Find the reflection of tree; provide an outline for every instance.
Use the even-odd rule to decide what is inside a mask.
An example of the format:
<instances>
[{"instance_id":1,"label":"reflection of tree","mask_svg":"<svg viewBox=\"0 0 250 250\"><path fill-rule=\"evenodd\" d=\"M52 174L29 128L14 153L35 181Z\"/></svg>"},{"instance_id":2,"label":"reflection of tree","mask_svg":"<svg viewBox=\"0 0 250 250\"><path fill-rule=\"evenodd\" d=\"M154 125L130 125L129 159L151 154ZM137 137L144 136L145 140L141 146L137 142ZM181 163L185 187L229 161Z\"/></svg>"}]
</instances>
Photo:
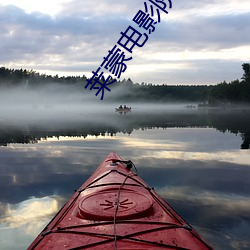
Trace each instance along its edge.
<instances>
[{"instance_id":1,"label":"reflection of tree","mask_svg":"<svg viewBox=\"0 0 250 250\"><path fill-rule=\"evenodd\" d=\"M241 146L241 149L249 149L250 147L250 133L246 133L242 135L243 142Z\"/></svg>"},{"instance_id":2,"label":"reflection of tree","mask_svg":"<svg viewBox=\"0 0 250 250\"><path fill-rule=\"evenodd\" d=\"M17 144L15 143L26 144L32 144L37 143L39 139L31 135L29 135L23 134L26 132L18 131L7 131L7 133L5 129L4 133L0 132L0 146L7 146L7 145L12 143Z\"/></svg>"},{"instance_id":3,"label":"reflection of tree","mask_svg":"<svg viewBox=\"0 0 250 250\"><path fill-rule=\"evenodd\" d=\"M240 134L242 138L243 142L241 146L241 149L248 149L250 144L250 110L222 110L224 111L220 111L216 114L212 114L208 116L211 118L210 122L211 126L217 129L222 132L224 132L228 131L235 134Z\"/></svg>"},{"instance_id":4,"label":"reflection of tree","mask_svg":"<svg viewBox=\"0 0 250 250\"><path fill-rule=\"evenodd\" d=\"M162 129L177 127L209 127L214 128L224 133L224 132L228 131L232 133L241 135L243 142L241 146L242 149L248 149L250 144L250 111L230 110L216 110L211 111L207 110L191 110L180 112L163 111L161 112L156 112L132 113L128 116L121 116L117 114L104 115L99 118L99 122L84 122L80 121L77 123L74 122L65 124L57 122L46 124L46 129L41 129L39 125L34 126L18 127L10 129L8 125L4 126L0 126L0 146L6 146L12 143L36 143L40 140L55 137L59 138L60 136L77 137L81 137L85 138L89 135L98 137L101 136L113 136L119 133L131 134L135 130L141 129L164 128ZM107 122L108 119L111 122Z\"/></svg>"}]
</instances>

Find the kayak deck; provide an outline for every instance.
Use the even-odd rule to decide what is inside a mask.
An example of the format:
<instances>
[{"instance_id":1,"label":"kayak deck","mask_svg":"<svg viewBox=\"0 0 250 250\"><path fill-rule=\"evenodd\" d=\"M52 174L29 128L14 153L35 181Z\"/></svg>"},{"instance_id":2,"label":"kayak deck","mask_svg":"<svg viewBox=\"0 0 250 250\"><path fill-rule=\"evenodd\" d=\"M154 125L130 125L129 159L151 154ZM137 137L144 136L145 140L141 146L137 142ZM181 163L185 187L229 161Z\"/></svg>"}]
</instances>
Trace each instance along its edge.
<instances>
[{"instance_id":1,"label":"kayak deck","mask_svg":"<svg viewBox=\"0 0 250 250\"><path fill-rule=\"evenodd\" d=\"M134 172L131 169L133 165L131 161L123 161L116 153L110 153L93 174L75 193L72 197L38 236L28 249L106 249L144 249L142 250L151 249L213 249L204 242L196 231L188 224L150 187Z\"/></svg>"}]
</instances>

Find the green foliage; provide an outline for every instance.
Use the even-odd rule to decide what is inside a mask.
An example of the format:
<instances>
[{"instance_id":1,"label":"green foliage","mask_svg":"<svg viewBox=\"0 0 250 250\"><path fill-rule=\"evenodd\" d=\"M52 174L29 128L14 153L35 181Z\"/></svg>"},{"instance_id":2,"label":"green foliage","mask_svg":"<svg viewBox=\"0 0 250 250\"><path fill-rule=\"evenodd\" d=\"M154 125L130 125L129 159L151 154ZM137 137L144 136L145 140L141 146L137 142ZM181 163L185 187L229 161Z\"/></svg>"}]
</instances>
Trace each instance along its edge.
<instances>
[{"instance_id":1,"label":"green foliage","mask_svg":"<svg viewBox=\"0 0 250 250\"><path fill-rule=\"evenodd\" d=\"M26 87L39 87L48 84L58 83L61 84L81 84L85 86L87 77L84 74L82 77L78 76L60 77L57 75L53 76L44 74L41 74L33 70L13 69L9 69L1 66L0 71L0 87L17 87L21 86Z\"/></svg>"},{"instance_id":2,"label":"green foliage","mask_svg":"<svg viewBox=\"0 0 250 250\"><path fill-rule=\"evenodd\" d=\"M244 73L242 78L244 82L249 83L250 81L250 64L248 63L244 63L242 66Z\"/></svg>"},{"instance_id":3,"label":"green foliage","mask_svg":"<svg viewBox=\"0 0 250 250\"><path fill-rule=\"evenodd\" d=\"M243 80L242 81L236 80L232 81L229 83L225 82L225 81L221 83L214 86L210 94L209 99L209 103L212 104L218 105L222 104L235 103L250 103L250 64L245 62L242 66L244 73L242 78Z\"/></svg>"},{"instance_id":4,"label":"green foliage","mask_svg":"<svg viewBox=\"0 0 250 250\"><path fill-rule=\"evenodd\" d=\"M250 64L245 62L242 66L244 73L241 81L235 80L229 83L225 82L225 81L216 85L195 85L191 86L179 85L154 85L151 83L148 84L143 82L141 84L133 82L130 78L117 81L108 87L113 90L110 94L109 100L114 101L134 101L163 102L184 101L209 103L209 105L222 105L230 103L250 103ZM54 84L63 84L85 88L88 79L85 75L81 76L76 76L60 77L57 75L54 76L38 73L32 70L14 69L9 69L1 66L0 71L0 86L9 87L18 87L31 88ZM113 80L111 77L110 82Z\"/></svg>"}]
</instances>

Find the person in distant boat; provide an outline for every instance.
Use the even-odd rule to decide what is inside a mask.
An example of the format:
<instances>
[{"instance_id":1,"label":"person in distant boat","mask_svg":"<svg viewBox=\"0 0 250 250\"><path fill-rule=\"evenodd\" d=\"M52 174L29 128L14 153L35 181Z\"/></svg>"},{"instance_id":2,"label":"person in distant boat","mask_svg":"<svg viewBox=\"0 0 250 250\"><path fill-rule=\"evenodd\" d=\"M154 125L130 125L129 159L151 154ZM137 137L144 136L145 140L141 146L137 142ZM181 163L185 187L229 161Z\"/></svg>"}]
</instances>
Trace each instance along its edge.
<instances>
[{"instance_id":1,"label":"person in distant boat","mask_svg":"<svg viewBox=\"0 0 250 250\"><path fill-rule=\"evenodd\" d=\"M119 109L122 109L123 108L121 104L119 107Z\"/></svg>"},{"instance_id":2,"label":"person in distant boat","mask_svg":"<svg viewBox=\"0 0 250 250\"><path fill-rule=\"evenodd\" d=\"M124 109L128 108L126 106L126 105L124 105Z\"/></svg>"}]
</instances>

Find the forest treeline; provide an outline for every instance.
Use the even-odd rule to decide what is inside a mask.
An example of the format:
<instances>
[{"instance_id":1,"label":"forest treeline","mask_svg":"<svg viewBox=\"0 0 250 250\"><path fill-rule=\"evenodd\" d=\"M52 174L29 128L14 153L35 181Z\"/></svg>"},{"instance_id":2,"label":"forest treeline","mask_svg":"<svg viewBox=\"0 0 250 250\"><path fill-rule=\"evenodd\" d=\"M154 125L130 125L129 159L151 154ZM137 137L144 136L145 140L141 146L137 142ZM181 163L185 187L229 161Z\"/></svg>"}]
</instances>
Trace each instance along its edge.
<instances>
[{"instance_id":1,"label":"forest treeline","mask_svg":"<svg viewBox=\"0 0 250 250\"><path fill-rule=\"evenodd\" d=\"M230 103L250 103L250 64L247 63L242 64L243 74L242 78L228 82L224 81L215 85L169 85L165 84L161 85L157 85L146 83L135 83L129 78L118 81L108 86L111 89L116 91L106 92L104 99L108 97L110 100L129 101L131 102L136 101L163 102L182 101L199 102L210 105L222 105ZM9 88L18 87L30 89L53 84L62 84L67 85L73 88L74 87L82 88L83 91L88 91L83 88L86 86L88 78L84 75L80 76L74 76L60 77L57 75L54 76L45 74L41 74L33 70L19 69L11 69L3 67L0 67L0 87ZM111 82L114 79L110 79ZM89 94L93 94L90 91Z\"/></svg>"}]
</instances>

